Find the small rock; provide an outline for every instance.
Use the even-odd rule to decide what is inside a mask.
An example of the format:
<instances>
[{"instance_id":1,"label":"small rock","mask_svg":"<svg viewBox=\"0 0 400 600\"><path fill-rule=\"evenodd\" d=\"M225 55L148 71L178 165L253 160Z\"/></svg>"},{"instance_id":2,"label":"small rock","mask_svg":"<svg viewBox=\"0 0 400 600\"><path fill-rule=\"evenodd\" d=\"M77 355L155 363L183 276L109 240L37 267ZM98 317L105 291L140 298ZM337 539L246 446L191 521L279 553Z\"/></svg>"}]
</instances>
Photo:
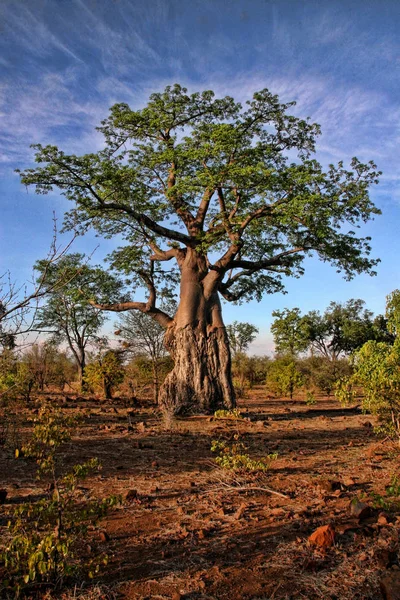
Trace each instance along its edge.
<instances>
[{"instance_id":1,"label":"small rock","mask_svg":"<svg viewBox=\"0 0 400 600\"><path fill-rule=\"evenodd\" d=\"M353 478L349 477L344 477L342 481L343 481L343 485L346 487L350 487L354 485L355 485L355 480Z\"/></svg>"},{"instance_id":2,"label":"small rock","mask_svg":"<svg viewBox=\"0 0 400 600\"><path fill-rule=\"evenodd\" d=\"M309 536L308 540L311 544L316 545L322 548L326 548L330 547L334 544L335 540L335 530L333 526L329 524L329 525L322 526L318 528Z\"/></svg>"},{"instance_id":3,"label":"small rock","mask_svg":"<svg viewBox=\"0 0 400 600\"><path fill-rule=\"evenodd\" d=\"M400 600L400 571L391 571L390 573L386 573L382 578L380 582L380 587L382 594L383 600Z\"/></svg>"},{"instance_id":4,"label":"small rock","mask_svg":"<svg viewBox=\"0 0 400 600\"><path fill-rule=\"evenodd\" d=\"M131 502L138 499L138 493L136 489L132 489L128 491L125 496L125 501L127 502Z\"/></svg>"},{"instance_id":5,"label":"small rock","mask_svg":"<svg viewBox=\"0 0 400 600\"><path fill-rule=\"evenodd\" d=\"M383 513L381 513L378 517L377 521L378 525L379 525L383 526L388 525L388 521L386 515Z\"/></svg>"},{"instance_id":6,"label":"small rock","mask_svg":"<svg viewBox=\"0 0 400 600\"><path fill-rule=\"evenodd\" d=\"M285 515L285 511L283 508L277 507L278 508L274 508L269 511L270 516L277 517Z\"/></svg>"},{"instance_id":7,"label":"small rock","mask_svg":"<svg viewBox=\"0 0 400 600\"><path fill-rule=\"evenodd\" d=\"M99 534L99 538L101 542L105 542L109 541L110 538L107 532L103 530Z\"/></svg>"},{"instance_id":8,"label":"small rock","mask_svg":"<svg viewBox=\"0 0 400 600\"><path fill-rule=\"evenodd\" d=\"M139 422L137 425L137 431L141 433L144 433L146 429L146 423L144 422Z\"/></svg>"},{"instance_id":9,"label":"small rock","mask_svg":"<svg viewBox=\"0 0 400 600\"><path fill-rule=\"evenodd\" d=\"M350 513L354 516L361 520L368 518L371 514L371 507L365 503L358 500L358 498L354 498L350 504Z\"/></svg>"}]
</instances>

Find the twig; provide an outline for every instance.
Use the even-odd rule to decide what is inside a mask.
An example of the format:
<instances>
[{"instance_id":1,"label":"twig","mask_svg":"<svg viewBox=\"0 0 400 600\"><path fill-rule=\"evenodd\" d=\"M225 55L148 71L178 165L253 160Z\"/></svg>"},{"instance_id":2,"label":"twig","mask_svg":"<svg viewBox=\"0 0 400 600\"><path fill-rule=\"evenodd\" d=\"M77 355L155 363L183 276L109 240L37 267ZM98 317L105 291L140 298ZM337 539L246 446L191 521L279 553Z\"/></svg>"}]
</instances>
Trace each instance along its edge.
<instances>
[{"instance_id":1,"label":"twig","mask_svg":"<svg viewBox=\"0 0 400 600\"><path fill-rule=\"evenodd\" d=\"M231 485L220 482L221 486L230 491L244 492L251 491L257 491L266 492L271 494L276 495L285 499L290 499L290 497L269 487L253 486L243 486L245 485L237 486Z\"/></svg>"}]
</instances>

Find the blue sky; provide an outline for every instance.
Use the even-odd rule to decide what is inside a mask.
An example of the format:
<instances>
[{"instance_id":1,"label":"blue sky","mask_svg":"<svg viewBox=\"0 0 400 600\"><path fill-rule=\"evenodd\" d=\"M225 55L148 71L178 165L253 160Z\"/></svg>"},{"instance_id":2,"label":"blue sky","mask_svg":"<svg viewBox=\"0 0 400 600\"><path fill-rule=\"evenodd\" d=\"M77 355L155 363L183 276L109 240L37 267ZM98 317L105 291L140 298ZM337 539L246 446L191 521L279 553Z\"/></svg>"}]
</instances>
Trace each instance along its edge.
<instances>
[{"instance_id":1,"label":"blue sky","mask_svg":"<svg viewBox=\"0 0 400 600\"><path fill-rule=\"evenodd\" d=\"M400 134L400 38L400 3L395 0L375 1L239 0L2 0L0 4L0 179L1 216L0 223L0 273L10 269L13 278L21 282L31 277L33 263L47 254L52 234L52 216L54 210L60 223L68 203L58 195L38 196L22 187L13 169L32 164L31 142L57 144L67 152L85 153L101 149L101 136L94 130L114 102L128 102L133 108L143 106L149 94L177 81L192 90L212 89L219 95L229 94L242 101L266 86L284 101L296 99L295 113L322 124L317 157L324 164L357 156L363 160L375 160L383 174L380 185L373 190L373 198L384 213L362 230L372 237L374 255L381 258L377 277L358 276L349 284L331 266L309 259L305 277L287 282L287 295L266 296L261 303L225 307L225 321L249 321L260 327L261 334L251 350L260 354L272 348L268 331L273 309L298 306L304 311L325 308L331 300L342 301L361 296L375 313L384 311L385 295L400 285L400 187L398 161ZM98 263L114 244L89 236L74 243L74 250L90 252L99 244L93 259Z\"/></svg>"}]
</instances>

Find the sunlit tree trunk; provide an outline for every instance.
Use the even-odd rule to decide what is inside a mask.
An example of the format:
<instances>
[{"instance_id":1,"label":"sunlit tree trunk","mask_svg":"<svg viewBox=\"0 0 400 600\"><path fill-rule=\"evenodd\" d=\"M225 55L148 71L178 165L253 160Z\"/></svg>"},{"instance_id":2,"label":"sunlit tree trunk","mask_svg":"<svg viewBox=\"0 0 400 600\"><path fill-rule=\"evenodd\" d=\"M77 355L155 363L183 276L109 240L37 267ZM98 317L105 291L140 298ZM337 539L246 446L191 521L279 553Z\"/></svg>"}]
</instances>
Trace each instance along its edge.
<instances>
[{"instance_id":1,"label":"sunlit tree trunk","mask_svg":"<svg viewBox=\"0 0 400 600\"><path fill-rule=\"evenodd\" d=\"M163 409L173 414L187 414L199 412L211 413L218 409L229 409L235 406L235 397L231 374L231 360L228 337L222 318L220 301L217 292L212 293L208 296L202 285L202 281L207 271L202 257L193 252L188 257L181 269L182 274L179 307L172 324L168 327L165 337L165 344L174 361L174 368L167 376L160 390L159 403Z\"/></svg>"}]
</instances>

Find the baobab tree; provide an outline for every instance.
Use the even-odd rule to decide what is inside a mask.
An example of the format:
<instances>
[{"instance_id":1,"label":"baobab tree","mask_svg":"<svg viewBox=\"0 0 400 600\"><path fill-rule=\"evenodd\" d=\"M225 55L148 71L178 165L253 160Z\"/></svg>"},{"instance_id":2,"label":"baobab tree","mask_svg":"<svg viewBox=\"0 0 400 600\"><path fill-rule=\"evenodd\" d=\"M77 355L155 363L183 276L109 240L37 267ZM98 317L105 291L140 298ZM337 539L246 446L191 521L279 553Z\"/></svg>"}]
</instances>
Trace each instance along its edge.
<instances>
[{"instance_id":1,"label":"baobab tree","mask_svg":"<svg viewBox=\"0 0 400 600\"><path fill-rule=\"evenodd\" d=\"M320 126L289 114L293 103L284 104L266 89L256 93L244 108L231 97L217 99L211 90L189 95L186 89L176 85L150 96L147 106L140 110L131 110L127 104L115 104L99 129L104 134L104 149L97 153L78 156L66 154L54 146L36 146L36 166L21 173L22 184L36 186L37 193L46 193L56 186L75 204L66 217L66 227L93 227L107 238L116 235L125 239L125 245L114 251L110 258L113 267L130 275L133 288L145 285L148 290L147 300L96 305L103 309L115 311L138 310L147 313L166 328L165 342L174 360L174 369L167 377L160 392L160 404L170 412L208 411L235 406L229 345L221 311L221 296L232 303L283 290L283 277L303 274L303 258L314 252L323 260L331 263L348 278L357 273L372 272L376 262L370 256L369 238L357 237L353 230L360 221L366 221L379 212L370 199L368 191L379 175L373 163L364 164L354 158L348 171L341 162L325 170L313 157ZM165 285L173 285L179 279L180 299L176 314L169 314L157 307L157 296ZM166 267L170 260L174 265L169 272Z\"/></svg>"}]
</instances>

